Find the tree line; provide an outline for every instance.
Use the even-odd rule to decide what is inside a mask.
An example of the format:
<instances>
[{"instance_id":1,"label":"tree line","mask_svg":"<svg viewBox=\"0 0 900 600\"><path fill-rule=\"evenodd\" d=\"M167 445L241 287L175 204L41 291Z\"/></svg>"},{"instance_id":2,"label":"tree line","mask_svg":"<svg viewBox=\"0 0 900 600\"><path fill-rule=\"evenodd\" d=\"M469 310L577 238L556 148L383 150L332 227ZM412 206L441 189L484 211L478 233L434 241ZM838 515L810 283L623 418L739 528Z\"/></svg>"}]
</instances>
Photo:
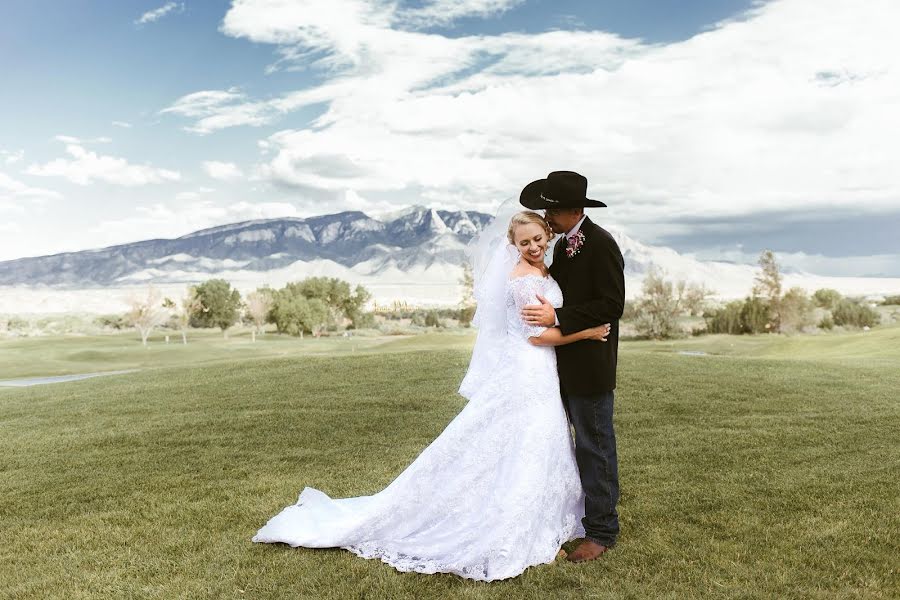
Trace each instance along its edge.
<instances>
[{"instance_id":1,"label":"tree line","mask_svg":"<svg viewBox=\"0 0 900 600\"><path fill-rule=\"evenodd\" d=\"M793 333L816 327L828 331L836 326L862 328L874 326L880 322L880 314L868 304L859 299L844 297L834 289L820 289L810 295L803 288L793 287L785 291L783 287L783 277L773 251L765 250L759 258L760 271L755 278L751 294L743 299L729 302L722 306L711 306L710 301L714 292L701 285L666 281L661 272L652 268L645 278L641 294L633 303L629 303L623 318L632 320L640 337L659 339L677 337L683 334L678 318L688 315L703 316L706 333L745 334L776 333ZM900 297L888 296L882 304L900 304Z\"/></svg>"},{"instance_id":2,"label":"tree line","mask_svg":"<svg viewBox=\"0 0 900 600\"><path fill-rule=\"evenodd\" d=\"M150 286L145 295L132 297L129 301L129 309L122 319L124 323L139 330L144 346L153 329L171 321L181 333L182 341L186 345L188 331L192 328L220 328L225 338L229 329L240 321L251 326L251 337L255 341L257 334L263 334L266 324L274 324L278 332L302 337L306 334L318 336L327 329L354 329L373 326L375 317L363 309L372 296L361 284L354 288L347 282L336 278L314 277L286 284L283 288L260 287L244 297L224 279L212 279L188 288L185 296L177 300L162 297L159 291Z\"/></svg>"}]
</instances>

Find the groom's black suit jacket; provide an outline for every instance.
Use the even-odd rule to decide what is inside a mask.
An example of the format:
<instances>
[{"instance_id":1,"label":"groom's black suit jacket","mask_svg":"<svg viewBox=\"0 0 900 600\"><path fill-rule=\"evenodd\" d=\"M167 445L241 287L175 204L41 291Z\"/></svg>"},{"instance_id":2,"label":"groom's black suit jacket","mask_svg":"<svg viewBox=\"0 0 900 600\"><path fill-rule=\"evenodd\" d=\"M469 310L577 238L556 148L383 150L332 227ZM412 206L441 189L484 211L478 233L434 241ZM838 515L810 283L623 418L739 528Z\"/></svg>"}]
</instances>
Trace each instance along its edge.
<instances>
[{"instance_id":1,"label":"groom's black suit jacket","mask_svg":"<svg viewBox=\"0 0 900 600\"><path fill-rule=\"evenodd\" d=\"M580 396L615 390L619 325L619 320L623 314L625 298L624 271L624 260L617 243L607 231L585 218L579 230L585 235L584 244L572 258L565 255L567 243L564 234L556 243L550 273L559 284L564 298L564 305L556 310L562 333L566 335L609 322L612 330L605 343L597 340L584 340L556 348L560 384L565 393Z\"/></svg>"}]
</instances>

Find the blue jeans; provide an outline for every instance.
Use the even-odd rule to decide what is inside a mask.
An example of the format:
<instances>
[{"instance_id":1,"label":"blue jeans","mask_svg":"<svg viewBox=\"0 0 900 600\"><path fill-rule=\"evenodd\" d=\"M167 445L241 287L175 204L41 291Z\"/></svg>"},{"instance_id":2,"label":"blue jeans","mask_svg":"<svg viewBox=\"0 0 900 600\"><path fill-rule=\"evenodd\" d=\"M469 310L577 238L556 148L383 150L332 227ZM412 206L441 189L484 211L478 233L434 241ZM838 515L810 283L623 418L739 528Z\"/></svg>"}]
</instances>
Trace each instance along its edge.
<instances>
[{"instance_id":1,"label":"blue jeans","mask_svg":"<svg viewBox=\"0 0 900 600\"><path fill-rule=\"evenodd\" d=\"M618 468L613 417L614 391L588 396L569 395L563 390L563 402L575 431L576 459L585 496L585 516L582 522L588 539L609 547L614 544L619 533L619 525L616 507L619 496Z\"/></svg>"}]
</instances>

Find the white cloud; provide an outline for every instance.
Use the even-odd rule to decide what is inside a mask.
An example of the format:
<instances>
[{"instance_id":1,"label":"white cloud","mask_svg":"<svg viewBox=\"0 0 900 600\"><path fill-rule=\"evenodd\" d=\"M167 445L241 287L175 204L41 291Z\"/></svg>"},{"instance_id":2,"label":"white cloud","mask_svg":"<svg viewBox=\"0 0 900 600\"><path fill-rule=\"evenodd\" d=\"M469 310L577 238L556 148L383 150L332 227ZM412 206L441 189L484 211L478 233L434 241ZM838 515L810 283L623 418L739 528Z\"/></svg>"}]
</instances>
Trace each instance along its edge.
<instances>
[{"instance_id":1,"label":"white cloud","mask_svg":"<svg viewBox=\"0 0 900 600\"><path fill-rule=\"evenodd\" d=\"M128 122L120 121L113 121L110 123L114 126L122 128L132 128L132 124Z\"/></svg>"},{"instance_id":2,"label":"white cloud","mask_svg":"<svg viewBox=\"0 0 900 600\"><path fill-rule=\"evenodd\" d=\"M141 25L155 22L176 10L180 12L184 10L184 3L168 2L167 3L158 8L146 12L133 22L136 24Z\"/></svg>"},{"instance_id":3,"label":"white cloud","mask_svg":"<svg viewBox=\"0 0 900 600\"><path fill-rule=\"evenodd\" d=\"M203 161L203 167L208 176L215 179L228 182L233 182L241 179L245 176L242 171L236 164L231 162L209 161Z\"/></svg>"},{"instance_id":4,"label":"white cloud","mask_svg":"<svg viewBox=\"0 0 900 600\"><path fill-rule=\"evenodd\" d=\"M220 225L256 219L303 216L294 204L283 202L273 202L253 203L241 201L223 205L212 200L203 200L198 202L172 204L158 203L138 207L134 216L118 219L103 220L90 230L92 244L97 247L132 242L138 240L156 238L173 238L202 229Z\"/></svg>"},{"instance_id":5,"label":"white cloud","mask_svg":"<svg viewBox=\"0 0 900 600\"><path fill-rule=\"evenodd\" d=\"M216 191L212 188L206 187L199 187L199 188L192 190L183 191L176 194L175 199L179 201L184 201L195 200L199 198L203 195Z\"/></svg>"},{"instance_id":6,"label":"white cloud","mask_svg":"<svg viewBox=\"0 0 900 600\"><path fill-rule=\"evenodd\" d=\"M193 128L208 133L227 126L272 123L282 114L313 103L325 103L327 111L308 128L281 131L266 138L267 159L258 172L280 184L364 194L392 190L398 203L415 202L410 193L471 198L473 208L516 194L526 182L559 168L575 169L589 176L592 196L608 200L610 216L621 222L667 222L687 213L733 217L770 210L813 210L834 206L856 206L875 212L900 205L900 176L893 165L900 152L900 137L886 134L900 129L900 40L890 26L900 15L900 6L888 0L873 0L863 8L844 1L776 0L685 41L654 46L596 31L551 31L546 33L451 37L407 29L411 13L393 2L352 0L236 0L220 26L227 35L277 45L283 65L300 63L326 75L323 83L266 101L252 101L234 91L200 92L209 101L192 104L181 99L166 111L196 118ZM510 2L432 2L416 10L427 11L452 5L473 15L492 14L515 4ZM198 106L190 115L184 106Z\"/></svg>"},{"instance_id":7,"label":"white cloud","mask_svg":"<svg viewBox=\"0 0 900 600\"><path fill-rule=\"evenodd\" d=\"M56 135L53 139L66 144L85 145L95 143L111 143L112 139L104 136L93 138L78 138L73 136L63 135Z\"/></svg>"},{"instance_id":8,"label":"white cloud","mask_svg":"<svg viewBox=\"0 0 900 600\"><path fill-rule=\"evenodd\" d=\"M24 156L24 150L20 150L13 151L0 150L0 156L5 164L11 165L16 163L20 161Z\"/></svg>"},{"instance_id":9,"label":"white cloud","mask_svg":"<svg viewBox=\"0 0 900 600\"><path fill-rule=\"evenodd\" d=\"M33 187L0 172L0 212L17 212L21 213L25 211L24 202L41 204L46 201L62 199L62 195L55 191L43 188Z\"/></svg>"},{"instance_id":10,"label":"white cloud","mask_svg":"<svg viewBox=\"0 0 900 600\"><path fill-rule=\"evenodd\" d=\"M398 15L398 21L415 26L428 27L438 25L448 25L463 17L487 17L500 14L523 3L525 0L428 0L422 7L401 11Z\"/></svg>"},{"instance_id":11,"label":"white cloud","mask_svg":"<svg viewBox=\"0 0 900 600\"><path fill-rule=\"evenodd\" d=\"M350 189L344 191L342 199L339 195L337 199L340 210L353 211L359 211L376 218L396 212L398 206L389 199L374 199L360 195L356 190Z\"/></svg>"},{"instance_id":12,"label":"white cloud","mask_svg":"<svg viewBox=\"0 0 900 600\"><path fill-rule=\"evenodd\" d=\"M278 113L269 102L248 102L245 95L234 88L226 90L206 90L189 94L178 99L170 106L159 112L163 114L169 113L198 119L192 126L186 127L186 130L202 134L208 133L221 129L242 125L259 126L271 123Z\"/></svg>"},{"instance_id":13,"label":"white cloud","mask_svg":"<svg viewBox=\"0 0 900 600\"><path fill-rule=\"evenodd\" d=\"M856 256L827 256L802 252L776 252L776 260L783 272L798 272L821 274L839 277L857 277L862 276L885 277L897 277L900 273L900 253ZM711 248L702 252L692 253L686 255L702 260L726 261L735 263L757 265L759 254L749 253L737 248Z\"/></svg>"},{"instance_id":14,"label":"white cloud","mask_svg":"<svg viewBox=\"0 0 900 600\"><path fill-rule=\"evenodd\" d=\"M40 176L61 177L79 185L86 185L96 182L101 182L125 186L138 186L180 180L180 172L153 167L149 165L135 165L122 158L100 155L84 148L77 139L66 136L57 136L57 139L66 143L66 152L73 158L58 158L42 165L33 164L28 167L27 173Z\"/></svg>"},{"instance_id":15,"label":"white cloud","mask_svg":"<svg viewBox=\"0 0 900 600\"><path fill-rule=\"evenodd\" d=\"M171 112L191 117L200 117L215 113L219 109L229 104L244 100L246 96L239 92L237 88L231 88L227 90L207 90L191 93L180 98L171 106L160 112L165 113Z\"/></svg>"}]
</instances>

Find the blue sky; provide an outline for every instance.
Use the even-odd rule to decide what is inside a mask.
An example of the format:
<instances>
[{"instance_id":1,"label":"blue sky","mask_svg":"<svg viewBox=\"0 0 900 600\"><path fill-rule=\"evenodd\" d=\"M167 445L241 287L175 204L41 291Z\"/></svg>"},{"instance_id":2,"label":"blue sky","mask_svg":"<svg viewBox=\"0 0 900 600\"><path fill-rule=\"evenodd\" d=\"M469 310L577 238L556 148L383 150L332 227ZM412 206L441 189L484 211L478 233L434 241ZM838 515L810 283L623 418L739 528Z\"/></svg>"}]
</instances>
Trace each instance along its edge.
<instances>
[{"instance_id":1,"label":"blue sky","mask_svg":"<svg viewBox=\"0 0 900 600\"><path fill-rule=\"evenodd\" d=\"M579 170L591 181L591 193L611 206L597 217L648 243L660 243L703 257L751 262L763 247L775 248L788 266L823 274L900 276L900 246L892 233L900 228L900 182L893 166L900 123L896 111L900 49L890 28L900 8L886 0L858 5L845 0L699 1L423 0L396 4L382 0L239 0L235 2L67 2L36 0L0 3L0 260L173 236L204 227L253 218L312 215L356 208L377 214L411 204L490 211L529 181L561 167Z\"/></svg>"}]
</instances>

